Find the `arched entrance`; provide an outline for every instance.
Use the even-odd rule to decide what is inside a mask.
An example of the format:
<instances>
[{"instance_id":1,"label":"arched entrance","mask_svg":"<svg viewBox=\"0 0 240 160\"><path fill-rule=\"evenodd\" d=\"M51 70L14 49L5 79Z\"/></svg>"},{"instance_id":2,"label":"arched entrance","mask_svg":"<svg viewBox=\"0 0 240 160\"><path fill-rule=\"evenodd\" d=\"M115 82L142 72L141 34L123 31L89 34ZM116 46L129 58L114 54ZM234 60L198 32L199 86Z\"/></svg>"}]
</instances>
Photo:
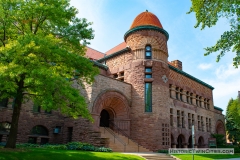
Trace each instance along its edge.
<instances>
[{"instance_id":1,"label":"arched entrance","mask_svg":"<svg viewBox=\"0 0 240 160\"><path fill-rule=\"evenodd\" d=\"M176 147L175 145L174 138L174 137L171 133L171 148L175 148Z\"/></svg>"},{"instance_id":2,"label":"arched entrance","mask_svg":"<svg viewBox=\"0 0 240 160\"><path fill-rule=\"evenodd\" d=\"M200 136L198 140L198 148L203 148L204 146L204 140L202 136Z\"/></svg>"},{"instance_id":3,"label":"arched entrance","mask_svg":"<svg viewBox=\"0 0 240 160\"><path fill-rule=\"evenodd\" d=\"M183 148L184 147L183 144L185 141L185 139L183 135L181 134L180 134L177 139L177 148Z\"/></svg>"},{"instance_id":4,"label":"arched entrance","mask_svg":"<svg viewBox=\"0 0 240 160\"><path fill-rule=\"evenodd\" d=\"M117 128L123 130L126 134L130 135L130 123L129 112L130 108L129 103L127 99L124 95L117 91L105 91L99 95L98 96L94 102L94 104L92 110L92 115L94 119L94 126L97 130L99 126L103 127L105 123L106 127L113 126L112 124L114 124L114 128Z\"/></svg>"},{"instance_id":5,"label":"arched entrance","mask_svg":"<svg viewBox=\"0 0 240 160\"><path fill-rule=\"evenodd\" d=\"M107 110L103 109L101 112L100 117L100 126L103 127L109 127L109 124L110 116Z\"/></svg>"},{"instance_id":6,"label":"arched entrance","mask_svg":"<svg viewBox=\"0 0 240 160\"><path fill-rule=\"evenodd\" d=\"M216 124L216 132L217 134L221 134L225 135L225 128L223 122L220 120L218 120Z\"/></svg>"},{"instance_id":7,"label":"arched entrance","mask_svg":"<svg viewBox=\"0 0 240 160\"><path fill-rule=\"evenodd\" d=\"M192 148L192 135L191 135L188 140L188 148Z\"/></svg>"}]
</instances>

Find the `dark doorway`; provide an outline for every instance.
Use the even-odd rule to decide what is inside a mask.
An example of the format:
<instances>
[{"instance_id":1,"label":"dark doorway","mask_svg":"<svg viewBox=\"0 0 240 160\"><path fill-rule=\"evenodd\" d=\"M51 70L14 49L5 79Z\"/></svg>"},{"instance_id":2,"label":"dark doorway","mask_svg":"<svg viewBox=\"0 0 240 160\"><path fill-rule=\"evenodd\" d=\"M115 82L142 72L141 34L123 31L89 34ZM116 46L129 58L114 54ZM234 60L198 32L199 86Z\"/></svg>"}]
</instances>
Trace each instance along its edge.
<instances>
[{"instance_id":1,"label":"dark doorway","mask_svg":"<svg viewBox=\"0 0 240 160\"><path fill-rule=\"evenodd\" d=\"M73 131L73 127L68 127L68 133L67 134L68 138L68 142L72 142L72 137Z\"/></svg>"},{"instance_id":2,"label":"dark doorway","mask_svg":"<svg viewBox=\"0 0 240 160\"><path fill-rule=\"evenodd\" d=\"M47 138L41 138L41 140L40 144L42 145L48 143L49 139Z\"/></svg>"},{"instance_id":3,"label":"dark doorway","mask_svg":"<svg viewBox=\"0 0 240 160\"><path fill-rule=\"evenodd\" d=\"M188 142L188 148L192 148L192 136L190 136Z\"/></svg>"},{"instance_id":4,"label":"dark doorway","mask_svg":"<svg viewBox=\"0 0 240 160\"><path fill-rule=\"evenodd\" d=\"M109 127L109 121L110 117L108 111L107 112L104 108L101 112L100 117L101 115L100 122L100 126L103 127Z\"/></svg>"},{"instance_id":5,"label":"dark doorway","mask_svg":"<svg viewBox=\"0 0 240 160\"><path fill-rule=\"evenodd\" d=\"M204 147L204 140L202 136L200 136L198 140L198 148L200 148Z\"/></svg>"},{"instance_id":6,"label":"dark doorway","mask_svg":"<svg viewBox=\"0 0 240 160\"><path fill-rule=\"evenodd\" d=\"M4 136L0 135L0 142L2 142L2 137Z\"/></svg>"},{"instance_id":7,"label":"dark doorway","mask_svg":"<svg viewBox=\"0 0 240 160\"><path fill-rule=\"evenodd\" d=\"M183 145L184 139L183 135L179 135L177 139L177 146L175 147L179 148L183 148Z\"/></svg>"}]
</instances>

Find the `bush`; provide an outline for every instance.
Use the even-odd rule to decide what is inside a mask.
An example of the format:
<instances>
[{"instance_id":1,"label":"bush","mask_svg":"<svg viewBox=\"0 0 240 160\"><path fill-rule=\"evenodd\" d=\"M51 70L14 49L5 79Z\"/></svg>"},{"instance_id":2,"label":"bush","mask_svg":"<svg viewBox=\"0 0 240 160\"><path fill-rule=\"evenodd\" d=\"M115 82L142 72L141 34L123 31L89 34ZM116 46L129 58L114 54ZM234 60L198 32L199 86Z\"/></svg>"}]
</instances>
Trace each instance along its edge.
<instances>
[{"instance_id":1,"label":"bush","mask_svg":"<svg viewBox=\"0 0 240 160\"><path fill-rule=\"evenodd\" d=\"M112 149L103 147L99 147L94 150L97 152L112 152Z\"/></svg>"},{"instance_id":2,"label":"bush","mask_svg":"<svg viewBox=\"0 0 240 160\"><path fill-rule=\"evenodd\" d=\"M168 154L168 150L159 150L156 152L160 153L164 153Z\"/></svg>"},{"instance_id":3,"label":"bush","mask_svg":"<svg viewBox=\"0 0 240 160\"><path fill-rule=\"evenodd\" d=\"M46 144L41 147L46 148L59 150L67 150L68 149L66 145L62 145L58 144L54 145L48 144Z\"/></svg>"},{"instance_id":4,"label":"bush","mask_svg":"<svg viewBox=\"0 0 240 160\"><path fill-rule=\"evenodd\" d=\"M42 146L38 144L24 143L19 143L21 144L16 144L17 147L22 148L37 148L42 147Z\"/></svg>"},{"instance_id":5,"label":"bush","mask_svg":"<svg viewBox=\"0 0 240 160\"><path fill-rule=\"evenodd\" d=\"M87 143L77 142L70 142L66 144L47 144L41 145L37 144L25 143L17 144L17 147L20 148L37 148L41 147L42 148L46 148L60 150L79 150L88 151L105 152L112 152L112 149L103 147L96 147L92 145ZM2 146L5 146L5 143L3 143ZM1 147L1 142L0 145Z\"/></svg>"},{"instance_id":6,"label":"bush","mask_svg":"<svg viewBox=\"0 0 240 160\"><path fill-rule=\"evenodd\" d=\"M81 150L81 149L85 143L77 142L70 142L66 144L67 149L70 150Z\"/></svg>"},{"instance_id":7,"label":"bush","mask_svg":"<svg viewBox=\"0 0 240 160\"><path fill-rule=\"evenodd\" d=\"M210 135L214 138L216 138L217 147L221 146L226 145L226 141L224 137L224 135L220 134L212 134Z\"/></svg>"}]
</instances>

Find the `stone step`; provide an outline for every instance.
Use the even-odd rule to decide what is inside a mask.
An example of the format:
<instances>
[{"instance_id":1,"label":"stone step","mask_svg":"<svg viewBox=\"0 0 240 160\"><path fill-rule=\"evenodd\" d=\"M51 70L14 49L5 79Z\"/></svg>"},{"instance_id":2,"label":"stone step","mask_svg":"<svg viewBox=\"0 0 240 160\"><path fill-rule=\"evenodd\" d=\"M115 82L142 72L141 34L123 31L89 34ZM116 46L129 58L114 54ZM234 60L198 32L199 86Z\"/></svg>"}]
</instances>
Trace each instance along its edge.
<instances>
[{"instance_id":1,"label":"stone step","mask_svg":"<svg viewBox=\"0 0 240 160\"><path fill-rule=\"evenodd\" d=\"M116 139L115 137L115 143L114 140L114 136L107 130L103 127L100 127L101 137L104 138L109 138L109 147L114 151L120 152L152 152L147 149L141 146L138 146L137 143L136 143L130 139L128 141L128 138L122 135L118 134L113 131L117 137ZM122 142L126 144L126 146L125 151L124 150L124 145L121 142ZM120 142L118 141L122 141Z\"/></svg>"},{"instance_id":2,"label":"stone step","mask_svg":"<svg viewBox=\"0 0 240 160\"><path fill-rule=\"evenodd\" d=\"M176 159L168 155L140 155L147 160L176 160Z\"/></svg>"}]
</instances>

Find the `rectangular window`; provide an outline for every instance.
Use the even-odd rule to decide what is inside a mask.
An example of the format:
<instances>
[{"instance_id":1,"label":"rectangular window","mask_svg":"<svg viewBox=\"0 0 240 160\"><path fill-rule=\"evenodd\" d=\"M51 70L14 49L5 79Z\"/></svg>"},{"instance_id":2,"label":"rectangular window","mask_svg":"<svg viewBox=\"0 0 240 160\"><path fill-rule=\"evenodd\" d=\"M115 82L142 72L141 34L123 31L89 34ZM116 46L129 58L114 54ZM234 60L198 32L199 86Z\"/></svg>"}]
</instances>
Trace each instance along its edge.
<instances>
[{"instance_id":1,"label":"rectangular window","mask_svg":"<svg viewBox=\"0 0 240 160\"><path fill-rule=\"evenodd\" d=\"M150 67L146 67L145 70L145 78L152 78L152 68Z\"/></svg>"},{"instance_id":2,"label":"rectangular window","mask_svg":"<svg viewBox=\"0 0 240 160\"><path fill-rule=\"evenodd\" d=\"M181 111L177 110L177 127L181 127L180 116L180 112Z\"/></svg>"},{"instance_id":3,"label":"rectangular window","mask_svg":"<svg viewBox=\"0 0 240 160\"><path fill-rule=\"evenodd\" d=\"M33 107L33 112L41 112L41 106L40 106L36 104L34 104Z\"/></svg>"},{"instance_id":4,"label":"rectangular window","mask_svg":"<svg viewBox=\"0 0 240 160\"><path fill-rule=\"evenodd\" d=\"M152 68L148 67L146 67L145 70L146 73L151 73L152 72Z\"/></svg>"},{"instance_id":5,"label":"rectangular window","mask_svg":"<svg viewBox=\"0 0 240 160\"><path fill-rule=\"evenodd\" d=\"M68 127L68 142L71 142L72 141L73 127Z\"/></svg>"},{"instance_id":6,"label":"rectangular window","mask_svg":"<svg viewBox=\"0 0 240 160\"><path fill-rule=\"evenodd\" d=\"M6 97L4 100L3 98L0 102L0 107L7 107L8 103L8 99Z\"/></svg>"},{"instance_id":7,"label":"rectangular window","mask_svg":"<svg viewBox=\"0 0 240 160\"><path fill-rule=\"evenodd\" d=\"M174 109L170 108L170 125L173 126L173 110Z\"/></svg>"},{"instance_id":8,"label":"rectangular window","mask_svg":"<svg viewBox=\"0 0 240 160\"><path fill-rule=\"evenodd\" d=\"M145 78L152 78L152 74L145 74Z\"/></svg>"},{"instance_id":9,"label":"rectangular window","mask_svg":"<svg viewBox=\"0 0 240 160\"><path fill-rule=\"evenodd\" d=\"M182 128L186 128L185 127L184 115L184 111L182 111L181 114L182 118L181 116L182 124Z\"/></svg>"},{"instance_id":10,"label":"rectangular window","mask_svg":"<svg viewBox=\"0 0 240 160\"><path fill-rule=\"evenodd\" d=\"M145 83L145 112L152 112L152 83Z\"/></svg>"}]
</instances>

